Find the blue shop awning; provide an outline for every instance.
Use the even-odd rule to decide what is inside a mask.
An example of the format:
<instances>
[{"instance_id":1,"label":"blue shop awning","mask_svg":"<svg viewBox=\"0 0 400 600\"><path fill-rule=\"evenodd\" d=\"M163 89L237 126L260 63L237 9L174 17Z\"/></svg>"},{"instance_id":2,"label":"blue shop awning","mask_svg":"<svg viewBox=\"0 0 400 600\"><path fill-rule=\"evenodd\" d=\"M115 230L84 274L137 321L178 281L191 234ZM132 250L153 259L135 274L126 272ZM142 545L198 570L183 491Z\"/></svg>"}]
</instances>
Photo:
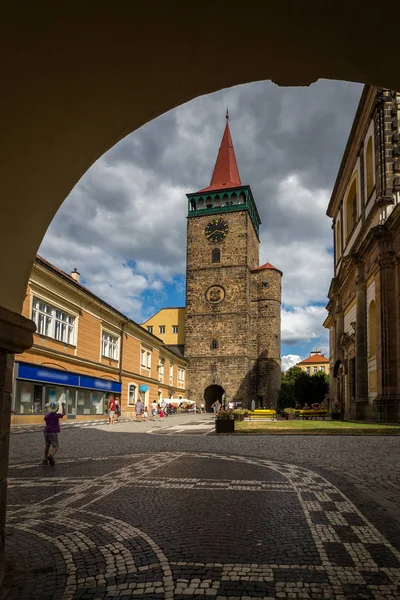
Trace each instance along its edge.
<instances>
[{"instance_id":1,"label":"blue shop awning","mask_svg":"<svg viewBox=\"0 0 400 600\"><path fill-rule=\"evenodd\" d=\"M121 383L114 381L101 378L96 378L77 374L66 371L58 370L26 363L16 363L17 371L17 378L27 380L53 384L68 387L76 387L107 392L121 393Z\"/></svg>"}]
</instances>

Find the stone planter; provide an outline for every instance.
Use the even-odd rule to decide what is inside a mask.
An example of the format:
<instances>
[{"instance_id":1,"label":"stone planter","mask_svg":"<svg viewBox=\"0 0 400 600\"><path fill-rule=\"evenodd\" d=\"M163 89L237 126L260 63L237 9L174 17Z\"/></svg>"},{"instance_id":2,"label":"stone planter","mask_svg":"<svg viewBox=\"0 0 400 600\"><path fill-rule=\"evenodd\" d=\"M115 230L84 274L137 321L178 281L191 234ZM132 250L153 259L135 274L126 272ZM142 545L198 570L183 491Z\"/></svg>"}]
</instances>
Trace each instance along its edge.
<instances>
[{"instance_id":1,"label":"stone planter","mask_svg":"<svg viewBox=\"0 0 400 600\"><path fill-rule=\"evenodd\" d=\"M235 414L234 416L234 420L240 421L244 421L245 415L243 414Z\"/></svg>"},{"instance_id":2,"label":"stone planter","mask_svg":"<svg viewBox=\"0 0 400 600\"><path fill-rule=\"evenodd\" d=\"M234 420L232 419L220 420L216 419L215 421L215 425L216 433L233 433L234 431Z\"/></svg>"},{"instance_id":3,"label":"stone planter","mask_svg":"<svg viewBox=\"0 0 400 600\"><path fill-rule=\"evenodd\" d=\"M295 420L297 416L297 415L293 413L294 414L288 414L287 417L288 420Z\"/></svg>"}]
</instances>

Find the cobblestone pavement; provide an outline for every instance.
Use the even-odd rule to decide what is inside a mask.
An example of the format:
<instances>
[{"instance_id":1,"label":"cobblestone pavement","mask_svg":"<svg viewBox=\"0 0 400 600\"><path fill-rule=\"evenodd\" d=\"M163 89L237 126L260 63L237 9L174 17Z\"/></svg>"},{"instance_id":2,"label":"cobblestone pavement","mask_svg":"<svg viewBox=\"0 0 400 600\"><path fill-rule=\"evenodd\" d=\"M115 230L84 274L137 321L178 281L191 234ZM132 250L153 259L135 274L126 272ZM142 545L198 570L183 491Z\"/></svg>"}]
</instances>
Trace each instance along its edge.
<instances>
[{"instance_id":1,"label":"cobblestone pavement","mask_svg":"<svg viewBox=\"0 0 400 600\"><path fill-rule=\"evenodd\" d=\"M250 438L191 434L145 435L155 424L120 423L118 427L74 428L62 430L60 455L55 467L39 464L42 441L40 432L11 437L7 554L8 572L1 599L62 599L69 600L122 597L191 600L211 596L219 600L261 598L358 599L400 599L400 527L398 458L400 453L397 438L255 436ZM184 415L172 422L160 424L160 429L171 427L194 432L194 425L207 425L205 416ZM380 485L386 478L392 485Z\"/></svg>"}]
</instances>

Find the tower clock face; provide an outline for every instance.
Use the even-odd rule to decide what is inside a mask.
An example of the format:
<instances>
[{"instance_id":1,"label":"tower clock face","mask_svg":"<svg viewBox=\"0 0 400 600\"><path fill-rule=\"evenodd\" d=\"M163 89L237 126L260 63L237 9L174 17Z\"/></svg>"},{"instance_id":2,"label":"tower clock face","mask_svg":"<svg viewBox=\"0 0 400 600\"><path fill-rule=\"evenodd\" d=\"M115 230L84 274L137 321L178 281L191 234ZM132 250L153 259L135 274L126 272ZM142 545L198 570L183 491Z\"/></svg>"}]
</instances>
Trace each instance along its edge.
<instances>
[{"instance_id":1,"label":"tower clock face","mask_svg":"<svg viewBox=\"0 0 400 600\"><path fill-rule=\"evenodd\" d=\"M228 225L226 221L220 218L216 218L209 222L205 229L205 236L207 240L213 243L219 243L223 241L226 237L228 233Z\"/></svg>"}]
</instances>

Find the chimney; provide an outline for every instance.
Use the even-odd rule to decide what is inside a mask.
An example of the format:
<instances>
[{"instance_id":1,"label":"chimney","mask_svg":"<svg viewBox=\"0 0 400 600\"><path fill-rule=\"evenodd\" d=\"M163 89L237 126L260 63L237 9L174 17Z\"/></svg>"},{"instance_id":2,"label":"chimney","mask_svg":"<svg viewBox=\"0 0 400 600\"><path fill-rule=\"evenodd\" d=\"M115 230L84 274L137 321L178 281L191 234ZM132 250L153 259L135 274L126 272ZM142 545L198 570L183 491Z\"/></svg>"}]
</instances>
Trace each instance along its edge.
<instances>
[{"instance_id":1,"label":"chimney","mask_svg":"<svg viewBox=\"0 0 400 600\"><path fill-rule=\"evenodd\" d=\"M75 267L74 271L71 272L71 276L75 281L79 283L80 281L80 274Z\"/></svg>"}]
</instances>

